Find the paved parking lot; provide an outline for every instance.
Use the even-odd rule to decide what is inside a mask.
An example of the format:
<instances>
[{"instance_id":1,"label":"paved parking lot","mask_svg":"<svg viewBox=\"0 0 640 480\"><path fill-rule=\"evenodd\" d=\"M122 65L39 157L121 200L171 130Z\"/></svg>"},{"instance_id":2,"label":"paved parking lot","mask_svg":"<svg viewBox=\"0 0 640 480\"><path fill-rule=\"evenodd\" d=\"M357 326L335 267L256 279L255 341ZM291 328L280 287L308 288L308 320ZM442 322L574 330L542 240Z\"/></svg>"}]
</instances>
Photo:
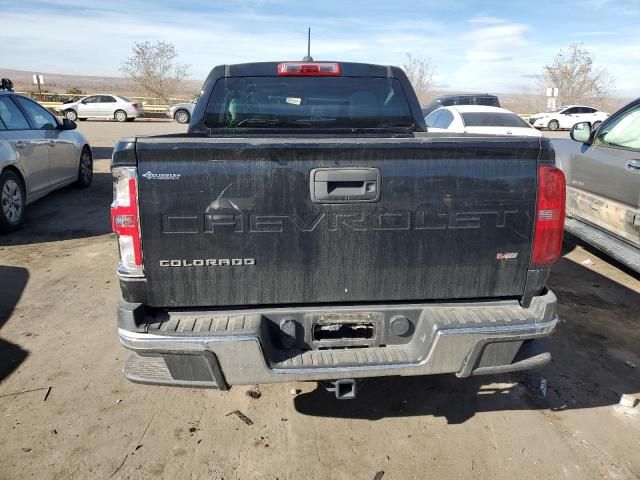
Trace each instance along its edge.
<instances>
[{"instance_id":1,"label":"paved parking lot","mask_svg":"<svg viewBox=\"0 0 640 480\"><path fill-rule=\"evenodd\" d=\"M339 402L312 383L258 386L259 398L247 396L248 387L236 387L228 392L133 385L122 378L120 371L127 355L117 340L115 312L119 291L114 271L117 261L116 247L109 223L110 192L109 157L116 138L129 135L185 131L174 122L129 122L81 122L78 127L89 136L97 159L94 183L89 190L62 189L30 207L23 229L0 239L0 479L31 478L87 478L334 479L514 478L557 479L640 478L640 414L626 414L616 407L622 393L640 393L640 281L596 252L567 241L566 253L554 269L549 284L559 297L560 327L550 341L554 361L540 373L548 382L547 396L540 399L532 385L537 376L504 375L460 380L453 376L378 379L367 381L356 400ZM254 422L250 426L230 412L239 410Z\"/></svg>"}]
</instances>

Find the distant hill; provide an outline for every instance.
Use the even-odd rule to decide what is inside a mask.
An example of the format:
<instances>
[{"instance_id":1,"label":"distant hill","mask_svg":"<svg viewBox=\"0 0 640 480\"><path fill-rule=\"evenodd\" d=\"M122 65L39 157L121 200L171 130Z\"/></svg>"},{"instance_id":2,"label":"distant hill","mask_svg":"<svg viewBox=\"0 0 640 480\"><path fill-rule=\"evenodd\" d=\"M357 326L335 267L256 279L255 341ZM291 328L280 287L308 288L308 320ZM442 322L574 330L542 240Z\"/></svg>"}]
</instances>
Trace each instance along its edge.
<instances>
[{"instance_id":1,"label":"distant hill","mask_svg":"<svg viewBox=\"0 0 640 480\"><path fill-rule=\"evenodd\" d=\"M70 75L53 73L37 72L44 76L44 83L43 90L61 93L65 93L68 89L77 88L87 94L103 92L133 96L143 96L144 92L129 79L122 77L113 77ZM34 91L38 88L33 84L32 74L36 72L17 70L0 67L0 78L10 78L13 82L15 91ZM175 96L188 98L199 92L203 84L203 80L184 80Z\"/></svg>"}]
</instances>

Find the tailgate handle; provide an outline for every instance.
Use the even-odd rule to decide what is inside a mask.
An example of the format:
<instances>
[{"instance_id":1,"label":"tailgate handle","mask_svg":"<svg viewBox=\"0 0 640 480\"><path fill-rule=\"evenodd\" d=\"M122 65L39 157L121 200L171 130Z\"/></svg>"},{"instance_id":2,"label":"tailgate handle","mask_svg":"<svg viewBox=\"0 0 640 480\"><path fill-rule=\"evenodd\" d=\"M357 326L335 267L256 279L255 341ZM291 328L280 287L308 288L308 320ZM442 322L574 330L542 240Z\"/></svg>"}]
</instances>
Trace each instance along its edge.
<instances>
[{"instance_id":1,"label":"tailgate handle","mask_svg":"<svg viewBox=\"0 0 640 480\"><path fill-rule=\"evenodd\" d=\"M318 203L341 203L374 202L378 201L380 197L380 171L376 168L318 168L311 171L310 180L310 191L312 201Z\"/></svg>"}]
</instances>

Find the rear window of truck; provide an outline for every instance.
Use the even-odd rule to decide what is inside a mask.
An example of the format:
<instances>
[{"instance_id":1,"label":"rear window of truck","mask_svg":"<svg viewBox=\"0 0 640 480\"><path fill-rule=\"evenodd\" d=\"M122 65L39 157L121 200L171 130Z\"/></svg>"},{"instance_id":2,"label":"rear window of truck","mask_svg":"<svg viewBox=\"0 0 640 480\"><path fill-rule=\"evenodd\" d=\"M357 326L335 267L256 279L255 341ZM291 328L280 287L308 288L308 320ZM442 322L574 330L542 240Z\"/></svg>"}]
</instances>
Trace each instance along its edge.
<instances>
[{"instance_id":1,"label":"rear window of truck","mask_svg":"<svg viewBox=\"0 0 640 480\"><path fill-rule=\"evenodd\" d=\"M529 124L515 114L508 113L488 112L470 112L461 114L466 127L512 127L529 128Z\"/></svg>"},{"instance_id":2,"label":"rear window of truck","mask_svg":"<svg viewBox=\"0 0 640 480\"><path fill-rule=\"evenodd\" d=\"M221 78L216 83L208 103L205 118L205 126L214 129L262 128L275 129L281 128L292 129L378 129L400 127L410 128L414 126L414 120L406 97L399 81L395 79L366 77L239 77Z\"/></svg>"}]
</instances>

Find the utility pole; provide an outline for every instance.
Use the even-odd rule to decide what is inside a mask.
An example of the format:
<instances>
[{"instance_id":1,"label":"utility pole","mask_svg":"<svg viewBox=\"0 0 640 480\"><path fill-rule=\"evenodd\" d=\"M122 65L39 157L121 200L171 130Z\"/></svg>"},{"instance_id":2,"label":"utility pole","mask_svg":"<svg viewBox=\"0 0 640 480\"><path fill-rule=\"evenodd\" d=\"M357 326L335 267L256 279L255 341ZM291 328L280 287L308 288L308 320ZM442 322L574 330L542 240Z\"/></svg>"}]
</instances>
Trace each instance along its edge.
<instances>
[{"instance_id":1,"label":"utility pole","mask_svg":"<svg viewBox=\"0 0 640 480\"><path fill-rule=\"evenodd\" d=\"M33 74L33 83L37 85L38 89L38 93L39 101L42 102L42 91L41 87L44 83L44 79L43 75L37 74Z\"/></svg>"},{"instance_id":2,"label":"utility pole","mask_svg":"<svg viewBox=\"0 0 640 480\"><path fill-rule=\"evenodd\" d=\"M556 108L556 104L557 98L559 94L559 89L556 87L547 87L546 89L547 103L547 110L551 110Z\"/></svg>"}]
</instances>

